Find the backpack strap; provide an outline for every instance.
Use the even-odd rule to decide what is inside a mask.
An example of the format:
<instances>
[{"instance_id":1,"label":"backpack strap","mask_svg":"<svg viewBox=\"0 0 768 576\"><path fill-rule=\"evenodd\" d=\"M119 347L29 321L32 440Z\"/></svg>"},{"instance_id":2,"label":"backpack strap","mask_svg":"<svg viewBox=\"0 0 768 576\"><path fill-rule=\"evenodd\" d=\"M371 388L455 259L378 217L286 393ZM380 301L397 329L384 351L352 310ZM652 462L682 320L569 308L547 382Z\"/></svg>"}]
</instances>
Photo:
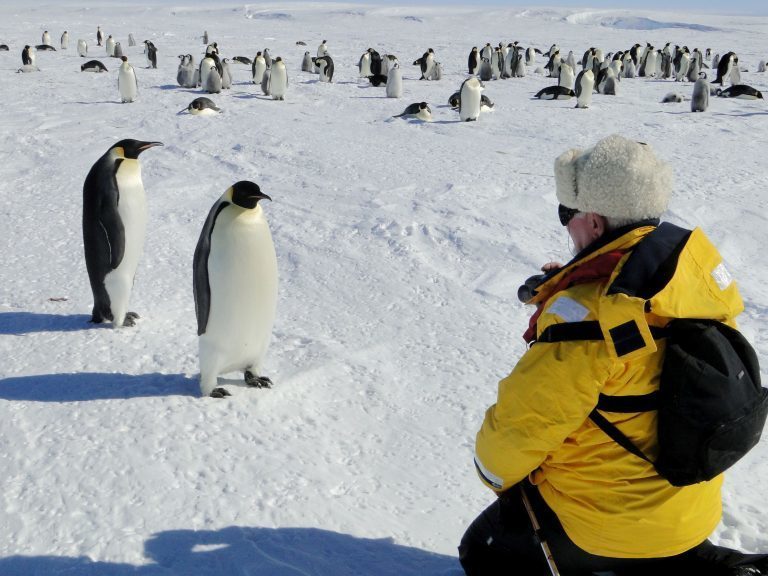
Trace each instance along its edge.
<instances>
[{"instance_id":1,"label":"backpack strap","mask_svg":"<svg viewBox=\"0 0 768 576\"><path fill-rule=\"evenodd\" d=\"M635 455L649 463L653 464L653 461L646 456L633 442L614 425L598 412L597 407L589 414L589 418L604 432L613 440L627 451Z\"/></svg>"},{"instance_id":2,"label":"backpack strap","mask_svg":"<svg viewBox=\"0 0 768 576\"><path fill-rule=\"evenodd\" d=\"M566 341L583 340L605 340L599 321L586 321L555 324L548 326L536 340L535 343L550 343ZM660 327L650 326L650 331L654 339L659 339L666 336L666 329Z\"/></svg>"}]
</instances>

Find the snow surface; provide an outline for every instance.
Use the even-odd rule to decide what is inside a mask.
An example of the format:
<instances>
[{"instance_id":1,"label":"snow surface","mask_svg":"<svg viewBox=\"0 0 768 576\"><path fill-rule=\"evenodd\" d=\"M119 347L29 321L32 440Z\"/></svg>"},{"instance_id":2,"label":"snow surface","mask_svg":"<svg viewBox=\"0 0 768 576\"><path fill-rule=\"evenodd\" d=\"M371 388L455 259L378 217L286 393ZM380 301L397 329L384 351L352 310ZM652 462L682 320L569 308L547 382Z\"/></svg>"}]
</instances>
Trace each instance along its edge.
<instances>
[{"instance_id":1,"label":"snow surface","mask_svg":"<svg viewBox=\"0 0 768 576\"><path fill-rule=\"evenodd\" d=\"M460 575L456 546L466 526L495 497L477 480L472 463L474 436L498 385L525 349L521 336L531 312L516 300L517 285L546 261L570 259L568 236L557 220L551 165L558 154L615 132L649 143L674 166L676 185L667 220L686 226L701 226L721 250L747 304L740 323L768 367L768 275L765 266L768 112L764 101L712 99L707 113L691 114L690 103L659 104L669 90L691 95L691 84L640 78L621 81L618 97L595 95L590 109L575 109L573 101L538 101L531 96L554 81L529 68L527 77L486 83L486 93L497 105L475 123L461 123L446 101L465 78L470 47L518 40L546 51L553 42L579 56L592 45L609 52L652 41L738 53L744 82L766 92L768 76L753 72L766 53L768 18L640 11L384 7L330 3L222 5L194 0L36 5L15 0L0 5L0 41L12 49L0 54L0 471L0 575ZM277 383L271 391L239 388L240 374L227 375L231 399L198 398L196 329L192 291L192 254L209 206L240 178L254 180L274 201L265 205L275 241L280 275L279 312L264 372ZM130 304L142 317L134 329L88 325L92 302L81 243L82 183L90 167L115 141L126 137L165 142L141 155L150 225ZM250 80L250 68L233 62L234 86L213 99L225 112L210 118L177 113L201 92L177 87L177 54L202 54L204 29L226 57L254 55L265 47L285 60L291 73L285 102L269 101ZM765 441L728 473L724 491L725 514L713 540L749 551L768 551L767 491L768 445ZM357 76L357 59L369 46L398 56L404 70L404 97L395 101ZM117 38L137 71L140 98L133 104L119 104L116 62L95 45L96 25ZM300 71L302 55L326 38L337 69L331 85ZM37 53L38 73L17 74L23 44L37 44L46 29L56 45L64 29L70 32L69 50ZM430 46L445 69L442 81L418 81L418 68L410 64ZM80 73L77 38L110 69L106 74ZM429 101L435 119L430 123L394 119L409 103ZM141 42L149 38L158 48L158 69L146 69ZM608 26L610 22L647 23L640 31ZM140 46L127 47L132 32Z\"/></svg>"}]
</instances>

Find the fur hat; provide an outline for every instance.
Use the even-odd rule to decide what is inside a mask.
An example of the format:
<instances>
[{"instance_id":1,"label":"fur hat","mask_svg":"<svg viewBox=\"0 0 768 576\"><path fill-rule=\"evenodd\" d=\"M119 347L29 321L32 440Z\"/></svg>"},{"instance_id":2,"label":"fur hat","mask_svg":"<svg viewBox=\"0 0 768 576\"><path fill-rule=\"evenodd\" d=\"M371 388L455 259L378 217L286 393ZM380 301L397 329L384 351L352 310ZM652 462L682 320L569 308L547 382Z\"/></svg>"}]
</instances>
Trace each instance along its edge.
<instances>
[{"instance_id":1,"label":"fur hat","mask_svg":"<svg viewBox=\"0 0 768 576\"><path fill-rule=\"evenodd\" d=\"M567 207L577 209L582 212L593 212L606 217L634 221L660 217L667 207L672 187L672 171L668 164L658 159L649 145L630 140L618 135L611 135L601 140L593 147L585 150L573 148L556 158L554 167L557 198L559 202Z\"/></svg>"}]
</instances>

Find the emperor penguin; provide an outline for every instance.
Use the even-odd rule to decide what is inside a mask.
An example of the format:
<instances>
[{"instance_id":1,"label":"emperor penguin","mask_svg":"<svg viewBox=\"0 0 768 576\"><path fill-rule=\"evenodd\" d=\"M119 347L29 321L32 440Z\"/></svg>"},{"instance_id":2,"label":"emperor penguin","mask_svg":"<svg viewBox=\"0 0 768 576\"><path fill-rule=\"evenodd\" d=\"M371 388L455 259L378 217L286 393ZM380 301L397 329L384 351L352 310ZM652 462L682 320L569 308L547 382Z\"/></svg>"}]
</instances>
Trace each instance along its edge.
<instances>
[{"instance_id":1,"label":"emperor penguin","mask_svg":"<svg viewBox=\"0 0 768 576\"><path fill-rule=\"evenodd\" d=\"M204 32L202 38L203 44L207 45L209 42L209 36L207 30L204 30Z\"/></svg>"},{"instance_id":2,"label":"emperor penguin","mask_svg":"<svg viewBox=\"0 0 768 576\"><path fill-rule=\"evenodd\" d=\"M691 112L705 112L708 108L710 92L710 88L706 73L705 72L701 72L698 79L694 83L691 101Z\"/></svg>"},{"instance_id":3,"label":"emperor penguin","mask_svg":"<svg viewBox=\"0 0 768 576\"><path fill-rule=\"evenodd\" d=\"M485 58L482 58L478 75L481 81L490 81L493 75L493 73L489 59Z\"/></svg>"},{"instance_id":4,"label":"emperor penguin","mask_svg":"<svg viewBox=\"0 0 768 576\"><path fill-rule=\"evenodd\" d=\"M265 62L267 70L271 69L271 68L273 61L268 48L265 48L262 52Z\"/></svg>"},{"instance_id":5,"label":"emperor penguin","mask_svg":"<svg viewBox=\"0 0 768 576\"><path fill-rule=\"evenodd\" d=\"M215 115L222 111L220 110L213 101L206 97L197 97L184 109L192 115L207 116ZM183 110L178 113L185 112Z\"/></svg>"},{"instance_id":6,"label":"emperor penguin","mask_svg":"<svg viewBox=\"0 0 768 576\"><path fill-rule=\"evenodd\" d=\"M136 42L134 37L132 33L129 33L128 38L128 46L131 47L136 46Z\"/></svg>"},{"instance_id":7,"label":"emperor penguin","mask_svg":"<svg viewBox=\"0 0 768 576\"><path fill-rule=\"evenodd\" d=\"M83 214L82 218L83 238L86 266L94 299L91 322L96 323L111 321L114 327L133 326L138 315L128 311L128 304L133 286L135 273L142 253L147 222L145 193L138 156L146 150L163 143L125 139L117 142L93 165L86 177L83 188Z\"/></svg>"},{"instance_id":8,"label":"emperor penguin","mask_svg":"<svg viewBox=\"0 0 768 576\"><path fill-rule=\"evenodd\" d=\"M146 40L144 41L145 47L145 53L147 61L147 68L157 69L157 50L155 46L151 41Z\"/></svg>"},{"instance_id":9,"label":"emperor penguin","mask_svg":"<svg viewBox=\"0 0 768 576\"><path fill-rule=\"evenodd\" d=\"M318 69L321 82L332 82L334 70L334 63L330 55L327 55L322 57L318 57L313 60L314 64Z\"/></svg>"},{"instance_id":10,"label":"emperor penguin","mask_svg":"<svg viewBox=\"0 0 768 576\"><path fill-rule=\"evenodd\" d=\"M558 80L558 85L571 89L575 88L574 87L574 71L572 67L567 63L563 62L560 66L560 72Z\"/></svg>"},{"instance_id":11,"label":"emperor penguin","mask_svg":"<svg viewBox=\"0 0 768 576\"><path fill-rule=\"evenodd\" d=\"M260 201L272 199L262 192L258 185L249 181L239 181L228 188L212 207L205 221L194 253L193 266L193 288L198 332L201 395L219 398L231 395L224 388L218 387L218 375L237 370L244 371L246 385L262 388L271 386L271 380L261 375L262 364L270 341L276 311L278 288L277 259L269 226Z\"/></svg>"},{"instance_id":12,"label":"emperor penguin","mask_svg":"<svg viewBox=\"0 0 768 576\"><path fill-rule=\"evenodd\" d=\"M34 49L30 46L26 44L22 51L21 55L22 61L22 65L30 65L35 66Z\"/></svg>"},{"instance_id":13,"label":"emperor penguin","mask_svg":"<svg viewBox=\"0 0 768 576\"><path fill-rule=\"evenodd\" d=\"M86 41L82 39L78 39L77 48L79 57L87 57L88 48L87 45Z\"/></svg>"},{"instance_id":14,"label":"emperor penguin","mask_svg":"<svg viewBox=\"0 0 768 576\"><path fill-rule=\"evenodd\" d=\"M474 75L478 73L480 61L479 51L476 45L472 49L468 57L468 72L470 75Z\"/></svg>"},{"instance_id":15,"label":"emperor penguin","mask_svg":"<svg viewBox=\"0 0 768 576\"><path fill-rule=\"evenodd\" d=\"M359 77L366 78L372 75L371 66L371 49L367 49L361 56L358 63L359 73Z\"/></svg>"},{"instance_id":16,"label":"emperor penguin","mask_svg":"<svg viewBox=\"0 0 768 576\"><path fill-rule=\"evenodd\" d=\"M319 58L328 55L328 49L326 40L324 39L318 47L317 52L317 57Z\"/></svg>"},{"instance_id":17,"label":"emperor penguin","mask_svg":"<svg viewBox=\"0 0 768 576\"><path fill-rule=\"evenodd\" d=\"M118 88L122 103L129 103L134 101L138 94L138 84L134 69L128 62L127 57L123 56L121 65L118 74Z\"/></svg>"},{"instance_id":18,"label":"emperor penguin","mask_svg":"<svg viewBox=\"0 0 768 576\"><path fill-rule=\"evenodd\" d=\"M278 56L275 60L271 69L269 80L269 91L274 101L275 100L283 100L288 86L288 76L286 67L281 57Z\"/></svg>"},{"instance_id":19,"label":"emperor penguin","mask_svg":"<svg viewBox=\"0 0 768 576\"><path fill-rule=\"evenodd\" d=\"M580 72L577 77L575 83L575 94L577 98L576 108L588 108L591 103L592 96L594 85L594 73L590 69L585 69Z\"/></svg>"},{"instance_id":20,"label":"emperor penguin","mask_svg":"<svg viewBox=\"0 0 768 576\"><path fill-rule=\"evenodd\" d=\"M225 58L220 61L221 67L221 80L222 84L221 88L225 90L227 89L231 89L232 83L232 79L231 72L229 66L228 60L229 59Z\"/></svg>"},{"instance_id":21,"label":"emperor penguin","mask_svg":"<svg viewBox=\"0 0 768 576\"><path fill-rule=\"evenodd\" d=\"M96 35L97 39L97 44L98 46L102 46L104 39L103 33L100 28L100 26L97 26L97 31Z\"/></svg>"},{"instance_id":22,"label":"emperor penguin","mask_svg":"<svg viewBox=\"0 0 768 576\"><path fill-rule=\"evenodd\" d=\"M222 89L222 77L217 67L212 67L209 71L206 77L205 83L202 85L202 89L209 93L220 93Z\"/></svg>"},{"instance_id":23,"label":"emperor penguin","mask_svg":"<svg viewBox=\"0 0 768 576\"><path fill-rule=\"evenodd\" d=\"M309 51L305 51L302 61L301 70L303 72L310 72L310 73L314 72L314 67L312 61L311 55Z\"/></svg>"},{"instance_id":24,"label":"emperor penguin","mask_svg":"<svg viewBox=\"0 0 768 576\"><path fill-rule=\"evenodd\" d=\"M253 60L252 65L252 80L254 84L261 85L266 69L266 63L264 58L261 52L259 51Z\"/></svg>"},{"instance_id":25,"label":"emperor penguin","mask_svg":"<svg viewBox=\"0 0 768 576\"><path fill-rule=\"evenodd\" d=\"M120 42L115 42L114 48L113 55L116 58L121 59L124 54L123 55L122 47Z\"/></svg>"},{"instance_id":26,"label":"emperor penguin","mask_svg":"<svg viewBox=\"0 0 768 576\"><path fill-rule=\"evenodd\" d=\"M534 47L527 47L525 54L525 64L529 66L534 66L536 62L536 53Z\"/></svg>"},{"instance_id":27,"label":"emperor penguin","mask_svg":"<svg viewBox=\"0 0 768 576\"><path fill-rule=\"evenodd\" d=\"M260 87L261 87L262 93L267 96L271 96L270 90L270 86L271 68L266 70L265 70Z\"/></svg>"},{"instance_id":28,"label":"emperor penguin","mask_svg":"<svg viewBox=\"0 0 768 576\"><path fill-rule=\"evenodd\" d=\"M402 97L403 89L402 72L399 63L395 62L389 70L387 77L386 92L386 96L389 98L398 98Z\"/></svg>"},{"instance_id":29,"label":"emperor penguin","mask_svg":"<svg viewBox=\"0 0 768 576\"><path fill-rule=\"evenodd\" d=\"M394 116L394 118L414 119L427 122L431 122L432 120L431 110L429 106L425 101L408 105L402 113Z\"/></svg>"},{"instance_id":30,"label":"emperor penguin","mask_svg":"<svg viewBox=\"0 0 768 576\"><path fill-rule=\"evenodd\" d=\"M66 30L62 33L61 37L60 42L61 49L65 49L64 50L68 49L69 36L67 31Z\"/></svg>"},{"instance_id":31,"label":"emperor penguin","mask_svg":"<svg viewBox=\"0 0 768 576\"><path fill-rule=\"evenodd\" d=\"M106 40L105 47L107 56L113 57L114 55L114 51L115 41L112 35L108 35L107 39Z\"/></svg>"},{"instance_id":32,"label":"emperor penguin","mask_svg":"<svg viewBox=\"0 0 768 576\"><path fill-rule=\"evenodd\" d=\"M462 122L469 121L475 121L479 118L481 103L481 94L484 89L483 83L474 76L465 80L462 84L460 90L460 98L459 109L460 119Z\"/></svg>"},{"instance_id":33,"label":"emperor penguin","mask_svg":"<svg viewBox=\"0 0 768 576\"><path fill-rule=\"evenodd\" d=\"M42 35L42 44L45 45L51 45L51 38L49 32L45 30Z\"/></svg>"}]
</instances>

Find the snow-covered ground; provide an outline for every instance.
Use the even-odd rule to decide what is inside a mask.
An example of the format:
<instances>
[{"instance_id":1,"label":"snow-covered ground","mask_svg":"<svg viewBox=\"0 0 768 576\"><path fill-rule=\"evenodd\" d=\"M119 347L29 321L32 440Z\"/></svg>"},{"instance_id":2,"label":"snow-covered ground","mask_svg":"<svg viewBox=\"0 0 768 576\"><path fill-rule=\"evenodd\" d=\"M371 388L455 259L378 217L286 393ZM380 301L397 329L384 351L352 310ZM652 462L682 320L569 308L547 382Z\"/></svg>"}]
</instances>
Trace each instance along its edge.
<instances>
[{"instance_id":1,"label":"snow-covered ground","mask_svg":"<svg viewBox=\"0 0 768 576\"><path fill-rule=\"evenodd\" d=\"M692 84L641 78L622 80L618 97L595 94L590 109L574 109L574 101L538 101L531 96L554 81L529 67L527 77L487 82L485 93L496 105L475 123L461 123L447 101L464 79L471 46L514 41L546 51L553 43L580 56L591 45L611 52L651 41L739 54L743 82L766 91L768 75L755 72L759 60L768 58L768 18L663 12L558 9L400 8L328 3L224 5L199 1L36 4L15 1L0 5L0 72L0 528L0 575L435 575L460 574L456 547L465 527L494 498L476 478L472 461L474 437L498 384L524 350L522 335L530 312L516 298L518 284L546 261L570 258L567 234L557 221L552 166L557 154L616 132L649 143L674 166L676 185L667 220L690 227L701 226L722 252L747 304L740 323L768 367L768 275L764 250L768 242L768 110L765 102L713 98L706 113L692 114L689 102L661 104L662 95L675 90L690 96ZM198 398L196 326L192 290L192 254L208 209L226 188L240 179L254 180L274 201L264 204L275 242L280 276L278 314L264 372L276 382L272 390L245 389L231 374L229 399ZM88 325L92 299L84 264L81 229L82 185L90 166L116 141L125 137L164 142L141 156L150 221L130 307L142 316L133 330ZM177 54L202 55L205 29L225 57L252 56L267 47L289 65L289 87L285 102L271 101L250 80L250 68L234 62L233 89L211 97L225 112L210 118L177 113L201 92L176 85ZM765 441L726 475L724 518L713 539L749 551L768 551L768 445ZM398 56L405 72L403 99L391 99L357 75L357 59L369 47ZM95 44L96 25L119 40L137 71L140 95L133 104L119 104L116 61ZM333 84L300 70L302 55L325 39L337 67ZM24 44L39 44L46 29L56 47L63 30L70 32L69 50L37 53L38 73L17 74ZM441 81L421 81L413 61L431 46L445 70ZM106 75L81 73L75 44L80 37L108 68ZM391 118L419 100L430 103L435 121L426 123ZM158 69L146 69L141 42L148 38L158 47ZM140 44L128 48L129 32Z\"/></svg>"}]
</instances>

